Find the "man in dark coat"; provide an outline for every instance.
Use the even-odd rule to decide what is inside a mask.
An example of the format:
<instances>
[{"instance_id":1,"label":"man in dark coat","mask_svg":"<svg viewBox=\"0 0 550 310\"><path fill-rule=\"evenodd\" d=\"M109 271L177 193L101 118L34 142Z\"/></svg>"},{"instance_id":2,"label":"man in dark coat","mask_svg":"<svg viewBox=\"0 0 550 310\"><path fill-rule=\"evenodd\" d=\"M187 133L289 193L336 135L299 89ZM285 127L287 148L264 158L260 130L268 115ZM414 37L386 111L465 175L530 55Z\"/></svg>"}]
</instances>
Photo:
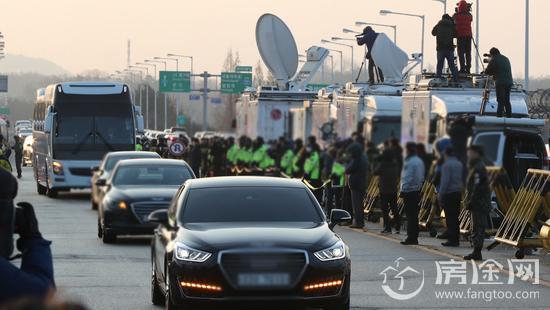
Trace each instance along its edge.
<instances>
[{"instance_id":1,"label":"man in dark coat","mask_svg":"<svg viewBox=\"0 0 550 310\"><path fill-rule=\"evenodd\" d=\"M490 61L485 70L486 74L494 76L496 87L496 93L498 105L497 110L497 117L502 117L504 113L507 118L512 117L512 112L510 98L511 89L514 83L512 74L511 65L509 59L500 53L498 49L493 47L490 51Z\"/></svg>"},{"instance_id":2,"label":"man in dark coat","mask_svg":"<svg viewBox=\"0 0 550 310\"><path fill-rule=\"evenodd\" d=\"M23 153L23 144L20 137L18 136L14 136L15 143L13 147L14 152L15 156L15 160L17 175L18 178L21 178L22 174L22 170L21 165L22 167Z\"/></svg>"},{"instance_id":3,"label":"man in dark coat","mask_svg":"<svg viewBox=\"0 0 550 310\"><path fill-rule=\"evenodd\" d=\"M473 19L472 15L470 12L470 5L465 0L461 0L457 6L456 12L453 17L456 27L458 57L460 65L460 73L470 73L471 65L471 58L472 36L472 26L471 26Z\"/></svg>"},{"instance_id":4,"label":"man in dark coat","mask_svg":"<svg viewBox=\"0 0 550 310\"><path fill-rule=\"evenodd\" d=\"M385 150L379 158L379 163L374 171L374 175L379 176L379 186L381 206L384 223L384 229L381 233L392 233L392 227L389 214L390 210L392 212L395 218L395 227L398 234L400 230L400 217L397 206L397 195L399 176L399 171L395 163L392 152L389 150Z\"/></svg>"},{"instance_id":5,"label":"man in dark coat","mask_svg":"<svg viewBox=\"0 0 550 310\"><path fill-rule=\"evenodd\" d=\"M357 44L361 46L366 44L367 49L367 53L366 57L369 62L368 70L369 72L369 83L374 85L375 81L375 71L376 69L380 82L384 82L384 78L381 68L377 67L372 57L371 52L376 39L378 35L378 33L374 31L372 27L368 26L363 30L362 36L357 37Z\"/></svg>"},{"instance_id":6,"label":"man in dark coat","mask_svg":"<svg viewBox=\"0 0 550 310\"><path fill-rule=\"evenodd\" d=\"M49 241L43 239L38 229L38 223L32 205L25 203L18 203L17 212L13 205L13 200L17 193L17 180L9 173L0 168L0 288L0 305L10 300L23 297L29 297L44 298L55 286L54 281L52 256ZM14 234L18 234L17 247L21 254L21 268L9 262L14 249Z\"/></svg>"},{"instance_id":7,"label":"man in dark coat","mask_svg":"<svg viewBox=\"0 0 550 310\"><path fill-rule=\"evenodd\" d=\"M471 237L474 249L471 254L464 256L464 260L482 260L482 256L481 251L483 247L487 218L489 214L491 206L491 192L486 168L483 159L484 153L481 146L473 145L468 150L469 172L466 184L466 195L463 202L464 207L470 212L471 224Z\"/></svg>"},{"instance_id":8,"label":"man in dark coat","mask_svg":"<svg viewBox=\"0 0 550 310\"><path fill-rule=\"evenodd\" d=\"M353 223L351 228L357 228L364 229L363 199L365 192L368 166L368 162L361 145L357 143L352 143L346 150L350 156L351 160L346 167L345 172L349 176L348 180L349 180L348 184L351 192L351 196L353 212Z\"/></svg>"},{"instance_id":9,"label":"man in dark coat","mask_svg":"<svg viewBox=\"0 0 550 310\"><path fill-rule=\"evenodd\" d=\"M437 71L436 73L438 77L441 77L443 70L443 66L446 59L448 65L451 70L454 82L458 81L458 74L456 66L454 60L454 39L456 36L456 31L454 22L450 15L445 14L432 31L432 35L437 38Z\"/></svg>"}]
</instances>

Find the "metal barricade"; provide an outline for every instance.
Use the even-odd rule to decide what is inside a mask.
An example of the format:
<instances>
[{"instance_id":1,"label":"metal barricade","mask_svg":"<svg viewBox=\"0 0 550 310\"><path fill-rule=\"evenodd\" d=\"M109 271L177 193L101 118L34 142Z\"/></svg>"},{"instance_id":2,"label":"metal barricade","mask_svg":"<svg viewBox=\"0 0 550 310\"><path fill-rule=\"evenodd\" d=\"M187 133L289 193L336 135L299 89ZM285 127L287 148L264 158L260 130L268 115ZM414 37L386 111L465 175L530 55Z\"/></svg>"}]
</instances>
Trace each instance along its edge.
<instances>
[{"instance_id":1,"label":"metal barricade","mask_svg":"<svg viewBox=\"0 0 550 310\"><path fill-rule=\"evenodd\" d=\"M498 213L503 217L506 215L514 198L516 193L508 174L504 168L500 167L487 167L488 178L491 191L495 193L496 200L498 208ZM467 236L471 230L471 221L469 212L462 205L459 217L460 229L460 233ZM496 229L492 227L487 229L487 233L491 235L495 233Z\"/></svg>"},{"instance_id":2,"label":"metal barricade","mask_svg":"<svg viewBox=\"0 0 550 310\"><path fill-rule=\"evenodd\" d=\"M379 184L380 177L376 175L372 177L370 182L367 188L367 191L363 200L364 214L366 221L377 222L380 220L381 214L380 216L381 211L379 205L380 197Z\"/></svg>"},{"instance_id":3,"label":"metal barricade","mask_svg":"<svg viewBox=\"0 0 550 310\"><path fill-rule=\"evenodd\" d=\"M550 171L533 169L529 169L509 208L506 213L504 219L496 232L495 241L488 249L491 249L499 243L510 245L518 248L515 257L520 259L524 257L526 248L543 248L550 251L550 176Z\"/></svg>"},{"instance_id":4,"label":"metal barricade","mask_svg":"<svg viewBox=\"0 0 550 310\"><path fill-rule=\"evenodd\" d=\"M433 222L435 218L438 209L437 202L437 193L435 184L436 180L436 163L434 162L430 168L428 175L422 187L421 192L421 197L419 205L419 223L420 227L430 231L430 235L433 237L438 233L433 226Z\"/></svg>"}]
</instances>

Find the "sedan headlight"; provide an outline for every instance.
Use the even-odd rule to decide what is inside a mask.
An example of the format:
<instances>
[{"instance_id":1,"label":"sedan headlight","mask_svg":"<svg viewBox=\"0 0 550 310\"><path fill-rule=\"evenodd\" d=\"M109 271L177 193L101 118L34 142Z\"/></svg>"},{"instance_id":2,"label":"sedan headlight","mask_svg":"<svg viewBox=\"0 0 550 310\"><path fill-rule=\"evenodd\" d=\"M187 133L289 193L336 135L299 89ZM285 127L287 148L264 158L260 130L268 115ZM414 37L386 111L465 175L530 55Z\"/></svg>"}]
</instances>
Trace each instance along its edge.
<instances>
[{"instance_id":1,"label":"sedan headlight","mask_svg":"<svg viewBox=\"0 0 550 310\"><path fill-rule=\"evenodd\" d=\"M319 251L314 253L315 257L322 261L330 261L334 260L343 259L346 255L346 251L345 249L346 247L343 241L338 241L338 242L329 248Z\"/></svg>"},{"instance_id":2,"label":"sedan headlight","mask_svg":"<svg viewBox=\"0 0 550 310\"><path fill-rule=\"evenodd\" d=\"M187 246L181 243L176 243L175 248L174 254L177 260L185 261L190 262L196 262L200 263L204 262L211 257L211 253L206 252L194 249Z\"/></svg>"}]
</instances>

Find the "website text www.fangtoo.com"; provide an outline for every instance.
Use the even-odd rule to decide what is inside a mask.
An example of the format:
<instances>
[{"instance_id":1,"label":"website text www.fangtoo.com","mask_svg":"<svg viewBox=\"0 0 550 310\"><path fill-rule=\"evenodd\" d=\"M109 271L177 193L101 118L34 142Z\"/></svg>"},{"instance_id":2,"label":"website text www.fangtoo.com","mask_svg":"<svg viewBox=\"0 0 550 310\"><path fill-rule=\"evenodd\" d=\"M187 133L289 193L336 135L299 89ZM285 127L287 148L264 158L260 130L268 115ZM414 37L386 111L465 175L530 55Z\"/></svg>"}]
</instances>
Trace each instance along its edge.
<instances>
[{"instance_id":1,"label":"website text www.fangtoo.com","mask_svg":"<svg viewBox=\"0 0 550 310\"><path fill-rule=\"evenodd\" d=\"M437 299L453 299L457 300L464 299L481 299L489 302L493 300L515 300L540 299L540 291L529 291L521 290L517 291L505 290L476 290L469 288L466 290L451 290L435 291L435 295Z\"/></svg>"}]
</instances>

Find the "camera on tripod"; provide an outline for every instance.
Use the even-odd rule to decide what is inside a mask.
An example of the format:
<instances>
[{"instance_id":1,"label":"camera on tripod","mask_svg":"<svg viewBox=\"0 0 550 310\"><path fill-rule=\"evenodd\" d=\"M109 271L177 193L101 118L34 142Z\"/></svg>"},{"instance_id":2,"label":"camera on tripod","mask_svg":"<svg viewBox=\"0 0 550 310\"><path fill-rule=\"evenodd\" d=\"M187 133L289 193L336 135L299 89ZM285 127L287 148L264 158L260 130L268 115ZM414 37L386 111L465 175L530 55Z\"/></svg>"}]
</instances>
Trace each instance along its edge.
<instances>
[{"instance_id":1,"label":"camera on tripod","mask_svg":"<svg viewBox=\"0 0 550 310\"><path fill-rule=\"evenodd\" d=\"M484 55L483 53L483 58L484 56L483 61L485 63L489 63L491 61L492 57L490 54L486 53Z\"/></svg>"}]
</instances>

